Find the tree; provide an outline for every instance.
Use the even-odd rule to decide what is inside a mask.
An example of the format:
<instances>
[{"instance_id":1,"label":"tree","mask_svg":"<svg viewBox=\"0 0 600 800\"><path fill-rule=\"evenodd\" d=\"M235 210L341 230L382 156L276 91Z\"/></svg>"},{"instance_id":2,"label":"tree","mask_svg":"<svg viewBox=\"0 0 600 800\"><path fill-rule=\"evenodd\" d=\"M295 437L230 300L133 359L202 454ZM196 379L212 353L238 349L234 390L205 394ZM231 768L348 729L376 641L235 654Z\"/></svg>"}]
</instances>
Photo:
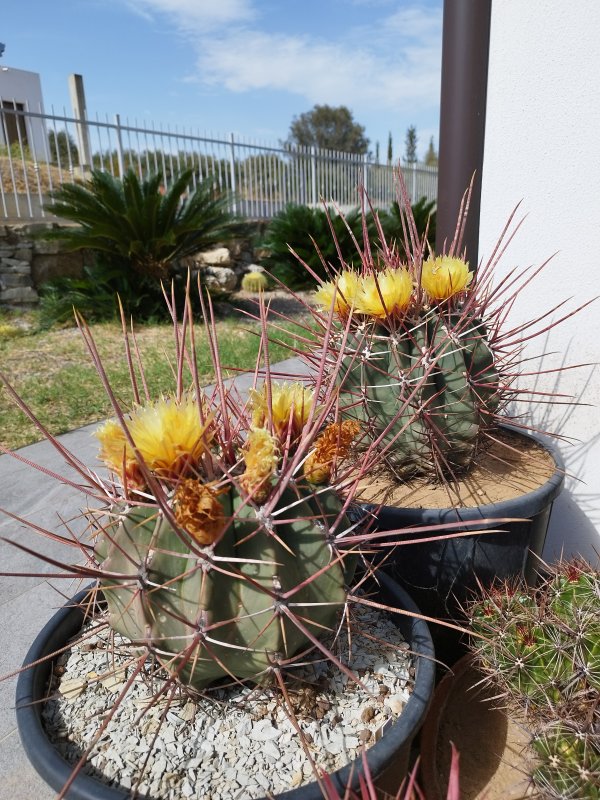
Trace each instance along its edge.
<instances>
[{"instance_id":1,"label":"tree","mask_svg":"<svg viewBox=\"0 0 600 800\"><path fill-rule=\"evenodd\" d=\"M393 157L392 134L390 130L388 138L387 155L387 160L388 166L392 164Z\"/></svg>"},{"instance_id":2,"label":"tree","mask_svg":"<svg viewBox=\"0 0 600 800\"><path fill-rule=\"evenodd\" d=\"M435 149L434 144L434 138L435 137L431 136L429 146L427 151L425 157L424 161L427 166L438 166L438 155Z\"/></svg>"},{"instance_id":3,"label":"tree","mask_svg":"<svg viewBox=\"0 0 600 800\"><path fill-rule=\"evenodd\" d=\"M48 136L50 152L50 159L52 163L56 164L60 163L61 167L68 167L70 163L75 166L79 165L79 156L77 147L72 136L67 132L62 130L57 132L51 130Z\"/></svg>"},{"instance_id":4,"label":"tree","mask_svg":"<svg viewBox=\"0 0 600 800\"><path fill-rule=\"evenodd\" d=\"M292 120L288 141L295 144L307 147L313 146L364 155L367 151L369 143L369 139L365 137L365 128L354 121L351 111L345 106L333 107L326 105L315 105L312 110L305 112Z\"/></svg>"},{"instance_id":5,"label":"tree","mask_svg":"<svg viewBox=\"0 0 600 800\"><path fill-rule=\"evenodd\" d=\"M375 163L378 164L380 163L380 145L379 141L376 141L375 148Z\"/></svg>"},{"instance_id":6,"label":"tree","mask_svg":"<svg viewBox=\"0 0 600 800\"><path fill-rule=\"evenodd\" d=\"M409 164L415 163L417 160L417 142L418 140L416 127L412 124L407 130L405 140L405 152L404 161Z\"/></svg>"}]
</instances>

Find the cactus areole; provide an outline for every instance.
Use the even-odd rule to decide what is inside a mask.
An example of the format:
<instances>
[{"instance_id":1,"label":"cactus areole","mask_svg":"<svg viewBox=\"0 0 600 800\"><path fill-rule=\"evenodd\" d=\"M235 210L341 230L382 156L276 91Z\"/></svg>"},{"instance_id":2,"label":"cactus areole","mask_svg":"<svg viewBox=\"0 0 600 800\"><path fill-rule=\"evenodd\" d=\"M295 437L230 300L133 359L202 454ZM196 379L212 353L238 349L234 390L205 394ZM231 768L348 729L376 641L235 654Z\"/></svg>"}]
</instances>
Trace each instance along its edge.
<instances>
[{"instance_id":1,"label":"cactus areole","mask_svg":"<svg viewBox=\"0 0 600 800\"><path fill-rule=\"evenodd\" d=\"M111 627L135 643L149 647L164 667L184 684L200 690L222 677L265 680L272 665L284 665L299 653L313 648L311 637L320 638L329 631L334 631L346 598L344 562L328 542L327 517L338 518L340 504L333 492L326 490L315 498L299 486L286 488L278 505L282 508L293 504L294 520L273 526L243 500L235 486L219 498L226 512L222 536L215 544L198 550L179 534L156 508L136 507L119 515L96 549L104 571L123 576L100 581L108 606ZM302 620L302 628L288 618L289 611Z\"/></svg>"}]
</instances>

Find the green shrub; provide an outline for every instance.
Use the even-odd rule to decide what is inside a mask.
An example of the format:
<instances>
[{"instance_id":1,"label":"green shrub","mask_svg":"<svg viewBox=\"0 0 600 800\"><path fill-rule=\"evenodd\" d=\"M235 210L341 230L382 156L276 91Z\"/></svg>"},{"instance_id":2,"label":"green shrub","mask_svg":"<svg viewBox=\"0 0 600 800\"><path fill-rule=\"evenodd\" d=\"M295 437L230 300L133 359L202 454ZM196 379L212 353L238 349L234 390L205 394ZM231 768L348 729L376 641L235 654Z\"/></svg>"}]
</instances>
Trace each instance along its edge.
<instances>
[{"instance_id":1,"label":"green shrub","mask_svg":"<svg viewBox=\"0 0 600 800\"><path fill-rule=\"evenodd\" d=\"M89 250L95 255L95 263L86 269L82 278L61 278L44 285L42 292L42 316L45 325L64 322L71 317L73 305L94 320L111 318L117 314L116 295L120 296L127 313L135 313L140 319L165 316L165 308L160 281L173 279L175 262L229 240L243 231L244 225L236 221L228 210L226 196L217 192L211 178L199 183L194 191L187 192L194 172L186 170L164 191L160 173L141 181L131 169L121 180L99 170L93 170L89 183L64 185L53 193L52 213L78 225L44 231L43 238L60 239L68 251Z\"/></svg>"},{"instance_id":2,"label":"green shrub","mask_svg":"<svg viewBox=\"0 0 600 800\"><path fill-rule=\"evenodd\" d=\"M313 288L314 282L306 269L299 263L298 258L305 262L316 274L325 279L330 277L319 254L320 252L324 261L337 269L341 268L337 251L327 214L323 208L289 205L269 223L262 245L269 253L261 262L273 276L287 286L294 289ZM352 210L344 217L332 214L330 218L343 259L348 262L358 258L357 248L352 239L352 234L362 243L362 225L359 210ZM290 250L291 246L297 257Z\"/></svg>"},{"instance_id":3,"label":"green shrub","mask_svg":"<svg viewBox=\"0 0 600 800\"><path fill-rule=\"evenodd\" d=\"M435 201L428 201L426 197L421 197L412 207L412 214L420 237L422 238L427 229L427 240L431 249L435 249L436 227L436 220ZM403 253L404 235L400 210L398 202L394 201L389 212L379 214L386 241L390 244L394 241Z\"/></svg>"},{"instance_id":4,"label":"green shrub","mask_svg":"<svg viewBox=\"0 0 600 800\"><path fill-rule=\"evenodd\" d=\"M322 279L329 280L331 276L323 264L323 260L337 271L345 267L340 262L340 255L346 266L359 265L360 257L354 238L363 247L363 225L360 212L357 208L343 216L331 214L329 219L324 209L290 205L277 215L268 226L262 245L269 253L262 261L267 270L285 285L293 289L314 288L315 282L290 249ZM394 241L403 253L403 230L399 206L395 200L389 212L377 212L388 244ZM435 241L435 201L428 202L424 196L412 208L419 235L423 237L429 219L428 240L433 248ZM368 213L366 219L369 241L376 248L379 238L373 215Z\"/></svg>"}]
</instances>

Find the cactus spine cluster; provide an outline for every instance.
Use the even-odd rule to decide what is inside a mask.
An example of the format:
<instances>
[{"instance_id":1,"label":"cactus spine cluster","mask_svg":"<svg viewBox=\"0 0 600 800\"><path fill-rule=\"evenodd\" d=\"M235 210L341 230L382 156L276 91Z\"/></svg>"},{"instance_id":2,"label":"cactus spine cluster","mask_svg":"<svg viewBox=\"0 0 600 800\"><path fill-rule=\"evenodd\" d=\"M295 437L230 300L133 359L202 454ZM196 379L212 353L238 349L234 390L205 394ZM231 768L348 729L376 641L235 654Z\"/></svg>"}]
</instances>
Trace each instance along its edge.
<instances>
[{"instance_id":1,"label":"cactus spine cluster","mask_svg":"<svg viewBox=\"0 0 600 800\"><path fill-rule=\"evenodd\" d=\"M243 290L248 292L257 293L265 291L269 288L269 281L267 275L261 271L254 270L246 273L243 277L241 285Z\"/></svg>"},{"instance_id":2,"label":"cactus spine cluster","mask_svg":"<svg viewBox=\"0 0 600 800\"><path fill-rule=\"evenodd\" d=\"M472 641L480 667L510 706L523 709L533 735L532 745L539 762L532 771L533 781L543 798L600 798L600 573L581 561L559 564L535 592L510 583L495 588L470 607L472 630L484 638Z\"/></svg>"}]
</instances>

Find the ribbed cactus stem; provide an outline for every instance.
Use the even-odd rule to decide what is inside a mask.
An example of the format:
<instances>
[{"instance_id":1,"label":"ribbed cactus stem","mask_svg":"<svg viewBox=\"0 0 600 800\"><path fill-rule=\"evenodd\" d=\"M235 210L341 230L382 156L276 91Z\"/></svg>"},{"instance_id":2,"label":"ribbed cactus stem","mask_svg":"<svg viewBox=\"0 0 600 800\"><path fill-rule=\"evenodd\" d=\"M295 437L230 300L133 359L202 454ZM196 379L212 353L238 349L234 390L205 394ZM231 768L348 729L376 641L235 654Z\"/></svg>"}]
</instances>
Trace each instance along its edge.
<instances>
[{"instance_id":1,"label":"ribbed cactus stem","mask_svg":"<svg viewBox=\"0 0 600 800\"><path fill-rule=\"evenodd\" d=\"M472 463L481 441L481 433L490 422L498 403L498 376L487 340L485 327L480 320L430 309L422 316L405 319L393 333L380 324L348 337L346 356L339 380L342 388L345 415L357 418L370 426L371 434L386 450L387 459L394 470L403 474L420 473L447 473L466 468Z\"/></svg>"},{"instance_id":2,"label":"ribbed cactus stem","mask_svg":"<svg viewBox=\"0 0 600 800\"><path fill-rule=\"evenodd\" d=\"M298 653L313 647L313 643L292 620L296 616L315 639L335 629L346 598L344 563L328 540L329 525L338 517L340 506L332 491L321 492L318 503L298 484L285 489L277 508L291 507L283 513L284 519L295 518L280 524L275 517L266 519L243 499L235 486L220 497L226 520L223 534L214 546L199 548L184 534L178 535L162 513L142 506L127 510L104 533L98 555L106 572L123 576L100 581L107 601L111 626L137 644L148 646L163 665L183 683L199 690L220 678L267 679L271 665L284 663Z\"/></svg>"}]
</instances>

